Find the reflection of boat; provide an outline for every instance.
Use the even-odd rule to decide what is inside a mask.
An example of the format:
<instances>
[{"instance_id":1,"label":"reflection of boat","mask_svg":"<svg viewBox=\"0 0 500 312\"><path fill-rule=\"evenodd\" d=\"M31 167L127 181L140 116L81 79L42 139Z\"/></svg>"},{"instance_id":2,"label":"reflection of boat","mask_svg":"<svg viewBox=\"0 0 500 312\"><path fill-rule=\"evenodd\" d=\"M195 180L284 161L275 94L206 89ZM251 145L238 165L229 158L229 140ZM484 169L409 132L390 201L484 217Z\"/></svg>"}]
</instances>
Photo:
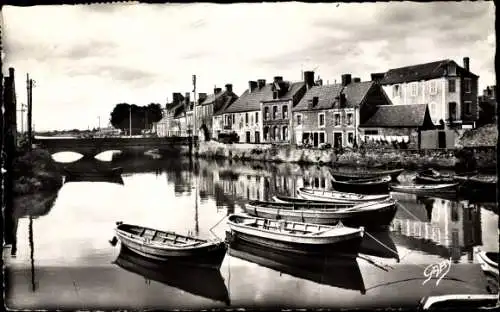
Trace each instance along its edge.
<instances>
[{"instance_id":1,"label":"reflection of boat","mask_svg":"<svg viewBox=\"0 0 500 312\"><path fill-rule=\"evenodd\" d=\"M453 183L454 181L453 176L443 174L433 169L426 169L428 170L419 171L415 177L415 181L418 183L427 184L440 184Z\"/></svg>"},{"instance_id":2,"label":"reflection of boat","mask_svg":"<svg viewBox=\"0 0 500 312\"><path fill-rule=\"evenodd\" d=\"M423 195L444 194L448 194L448 195L456 193L458 184L456 183L449 184L433 184L423 185L425 184L419 185L391 185L390 187L392 191L406 193Z\"/></svg>"},{"instance_id":3,"label":"reflection of boat","mask_svg":"<svg viewBox=\"0 0 500 312\"><path fill-rule=\"evenodd\" d=\"M480 264L483 271L491 273L498 277L499 276L498 265L498 259L499 253L497 252L488 252L480 251L476 253L476 258L477 260Z\"/></svg>"},{"instance_id":4,"label":"reflection of boat","mask_svg":"<svg viewBox=\"0 0 500 312\"><path fill-rule=\"evenodd\" d=\"M395 258L399 263L399 255L395 244L391 237L391 233L388 231L381 231L377 232L366 232L363 238L360 249L359 253L372 256L383 258Z\"/></svg>"},{"instance_id":5,"label":"reflection of boat","mask_svg":"<svg viewBox=\"0 0 500 312\"><path fill-rule=\"evenodd\" d=\"M498 294L453 294L449 295L445 295L433 296L424 297L420 302L420 309L425 311L426 310L455 309L473 309L475 310L481 308L488 309L492 309L500 307Z\"/></svg>"},{"instance_id":6,"label":"reflection of boat","mask_svg":"<svg viewBox=\"0 0 500 312\"><path fill-rule=\"evenodd\" d=\"M478 176L480 175L472 176L454 176L455 181L460 183L460 192L466 195L476 196L481 197L486 196L487 198L496 199L497 187L497 176Z\"/></svg>"},{"instance_id":7,"label":"reflection of boat","mask_svg":"<svg viewBox=\"0 0 500 312\"><path fill-rule=\"evenodd\" d=\"M252 201L244 206L244 211L250 215L263 218L276 219L280 219L290 221L332 225L340 221L345 225L354 227L363 226L368 228L388 226L393 219L397 210L396 202L390 199L384 201L363 203L352 205L339 205L324 203L280 203L272 202Z\"/></svg>"},{"instance_id":8,"label":"reflection of boat","mask_svg":"<svg viewBox=\"0 0 500 312\"><path fill-rule=\"evenodd\" d=\"M375 171L353 172L348 172L336 171L330 168L330 173L335 180L340 181L356 180L361 179L381 178L386 176L390 176L393 181L397 180L398 176L405 170L403 169L383 170L379 171Z\"/></svg>"},{"instance_id":9,"label":"reflection of boat","mask_svg":"<svg viewBox=\"0 0 500 312\"><path fill-rule=\"evenodd\" d=\"M385 177L365 179L358 179L354 180L342 181L332 180L331 182L334 189L338 191L345 192L351 192L361 194L374 194L389 193L389 183L391 180L391 176L385 176Z\"/></svg>"},{"instance_id":10,"label":"reflection of boat","mask_svg":"<svg viewBox=\"0 0 500 312\"><path fill-rule=\"evenodd\" d=\"M296 277L312 281L317 283L345 289L356 290L365 293L365 287L359 265L354 257L327 256L321 257L312 257L300 255L293 255L276 251L270 251L259 246L241 241L235 241L230 244L229 253L232 257L238 258Z\"/></svg>"},{"instance_id":11,"label":"reflection of boat","mask_svg":"<svg viewBox=\"0 0 500 312\"><path fill-rule=\"evenodd\" d=\"M146 278L177 288L196 295L229 304L230 300L229 295L222 276L219 270L192 266L185 266L177 264L171 264L165 265L165 262L151 260L137 255L129 250L122 247L118 256L114 263L126 270L143 276Z\"/></svg>"},{"instance_id":12,"label":"reflection of boat","mask_svg":"<svg viewBox=\"0 0 500 312\"><path fill-rule=\"evenodd\" d=\"M333 190L318 190L307 188L299 188L296 193L301 197L305 199L317 201L326 201L336 203L358 203L374 201L384 200L389 198L389 195L364 195L360 194L352 193L341 192Z\"/></svg>"},{"instance_id":13,"label":"reflection of boat","mask_svg":"<svg viewBox=\"0 0 500 312\"><path fill-rule=\"evenodd\" d=\"M116 175L112 176L104 175L103 176L93 175L88 176L86 175L77 175L67 174L64 179L64 183L77 182L105 182L119 184L124 184L124 181L121 175Z\"/></svg>"},{"instance_id":14,"label":"reflection of boat","mask_svg":"<svg viewBox=\"0 0 500 312\"><path fill-rule=\"evenodd\" d=\"M140 226L118 222L115 231L122 244L131 250L139 254L148 258L160 260L177 261L183 263L210 267L219 268L224 258L226 251L226 244L222 241L209 241L194 237L186 236L170 232L157 230Z\"/></svg>"},{"instance_id":15,"label":"reflection of boat","mask_svg":"<svg viewBox=\"0 0 500 312\"><path fill-rule=\"evenodd\" d=\"M233 214L228 217L228 224L235 239L241 239L248 242L275 249L302 254L311 254L337 252L349 252L353 254L357 254L364 232L364 228L353 228L344 226L340 223L335 226L321 225L280 220L274 220Z\"/></svg>"}]
</instances>

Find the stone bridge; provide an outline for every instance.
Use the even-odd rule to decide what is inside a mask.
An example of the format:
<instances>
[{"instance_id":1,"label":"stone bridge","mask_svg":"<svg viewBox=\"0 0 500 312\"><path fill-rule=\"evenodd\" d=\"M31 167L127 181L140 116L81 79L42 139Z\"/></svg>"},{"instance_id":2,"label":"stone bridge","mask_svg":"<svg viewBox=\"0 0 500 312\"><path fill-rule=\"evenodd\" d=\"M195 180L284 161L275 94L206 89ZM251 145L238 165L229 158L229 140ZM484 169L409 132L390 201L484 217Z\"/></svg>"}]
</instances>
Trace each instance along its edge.
<instances>
[{"instance_id":1,"label":"stone bridge","mask_svg":"<svg viewBox=\"0 0 500 312\"><path fill-rule=\"evenodd\" d=\"M116 137L94 138L53 138L47 137L45 138L35 137L33 142L36 146L47 150L52 154L60 152L75 152L81 154L85 158L93 158L97 155L103 152L113 150L119 150L123 152L130 151L135 151L144 152L155 149L162 150L179 150L184 147L192 148L192 143L197 143L197 138L187 137L178 137L142 138Z\"/></svg>"}]
</instances>

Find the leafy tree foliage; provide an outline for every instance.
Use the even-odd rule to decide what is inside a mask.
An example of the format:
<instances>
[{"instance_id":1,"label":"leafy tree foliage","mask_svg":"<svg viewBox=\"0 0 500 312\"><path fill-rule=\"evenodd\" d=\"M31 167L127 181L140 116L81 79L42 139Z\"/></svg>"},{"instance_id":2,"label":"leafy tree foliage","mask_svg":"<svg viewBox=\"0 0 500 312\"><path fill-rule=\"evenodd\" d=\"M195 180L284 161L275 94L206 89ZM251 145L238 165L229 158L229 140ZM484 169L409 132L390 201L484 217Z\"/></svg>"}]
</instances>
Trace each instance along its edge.
<instances>
[{"instance_id":1,"label":"leafy tree foliage","mask_svg":"<svg viewBox=\"0 0 500 312\"><path fill-rule=\"evenodd\" d=\"M138 106L134 104L122 103L118 103L111 113L111 117L110 121L112 126L117 129L125 130L129 130L129 123L131 120L131 124L133 133L137 133L145 129L151 129L153 123L158 122L163 116L163 112L160 104L156 103L151 103L147 106Z\"/></svg>"}]
</instances>

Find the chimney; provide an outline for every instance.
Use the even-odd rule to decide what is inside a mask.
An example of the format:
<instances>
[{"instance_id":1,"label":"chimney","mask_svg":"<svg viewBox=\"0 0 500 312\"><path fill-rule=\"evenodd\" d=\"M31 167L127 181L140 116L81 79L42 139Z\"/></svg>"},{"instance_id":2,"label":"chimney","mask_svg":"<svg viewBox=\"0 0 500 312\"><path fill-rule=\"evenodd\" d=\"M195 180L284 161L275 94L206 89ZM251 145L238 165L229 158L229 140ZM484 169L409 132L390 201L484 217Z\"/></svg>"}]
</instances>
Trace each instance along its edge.
<instances>
[{"instance_id":1,"label":"chimney","mask_svg":"<svg viewBox=\"0 0 500 312\"><path fill-rule=\"evenodd\" d=\"M385 73L372 73L371 76L371 80L376 82L380 82L383 78L385 75Z\"/></svg>"},{"instance_id":2,"label":"chimney","mask_svg":"<svg viewBox=\"0 0 500 312\"><path fill-rule=\"evenodd\" d=\"M315 85L320 86L324 85L323 84L323 80L322 79L318 79L315 83Z\"/></svg>"},{"instance_id":3,"label":"chimney","mask_svg":"<svg viewBox=\"0 0 500 312\"><path fill-rule=\"evenodd\" d=\"M258 79L258 88L260 89L264 87L266 83L266 80L264 79Z\"/></svg>"},{"instance_id":4,"label":"chimney","mask_svg":"<svg viewBox=\"0 0 500 312\"><path fill-rule=\"evenodd\" d=\"M274 78L274 82L279 82L283 81L283 77L281 76L275 76Z\"/></svg>"},{"instance_id":5,"label":"chimney","mask_svg":"<svg viewBox=\"0 0 500 312\"><path fill-rule=\"evenodd\" d=\"M249 81L249 92L252 93L257 87L257 82L255 81Z\"/></svg>"},{"instance_id":6,"label":"chimney","mask_svg":"<svg viewBox=\"0 0 500 312\"><path fill-rule=\"evenodd\" d=\"M304 74L304 81L306 85L307 89L308 90L314 86L314 72L312 71L305 71Z\"/></svg>"},{"instance_id":7,"label":"chimney","mask_svg":"<svg viewBox=\"0 0 500 312\"><path fill-rule=\"evenodd\" d=\"M198 102L201 104L207 97L207 93L198 93Z\"/></svg>"},{"instance_id":8,"label":"chimney","mask_svg":"<svg viewBox=\"0 0 500 312\"><path fill-rule=\"evenodd\" d=\"M344 74L341 76L342 86L346 86L350 84L351 82L351 75L349 74Z\"/></svg>"},{"instance_id":9,"label":"chimney","mask_svg":"<svg viewBox=\"0 0 500 312\"><path fill-rule=\"evenodd\" d=\"M463 63L464 67L467 71L471 71L469 69L469 61L470 61L469 57L465 57L463 59Z\"/></svg>"},{"instance_id":10,"label":"chimney","mask_svg":"<svg viewBox=\"0 0 500 312\"><path fill-rule=\"evenodd\" d=\"M14 73L15 69L11 67L9 69L9 76L13 78L14 77Z\"/></svg>"},{"instance_id":11,"label":"chimney","mask_svg":"<svg viewBox=\"0 0 500 312\"><path fill-rule=\"evenodd\" d=\"M185 93L184 102L188 109L189 110L191 109L190 94L191 93L187 92Z\"/></svg>"},{"instance_id":12,"label":"chimney","mask_svg":"<svg viewBox=\"0 0 500 312\"><path fill-rule=\"evenodd\" d=\"M223 90L220 88L214 88L214 94L217 94L221 92Z\"/></svg>"},{"instance_id":13,"label":"chimney","mask_svg":"<svg viewBox=\"0 0 500 312\"><path fill-rule=\"evenodd\" d=\"M232 84L227 84L225 85L226 91L226 92L231 93L232 93Z\"/></svg>"},{"instance_id":14,"label":"chimney","mask_svg":"<svg viewBox=\"0 0 500 312\"><path fill-rule=\"evenodd\" d=\"M354 77L356 78L353 78L353 82L356 83L362 82L360 81L362 80L358 77Z\"/></svg>"}]
</instances>

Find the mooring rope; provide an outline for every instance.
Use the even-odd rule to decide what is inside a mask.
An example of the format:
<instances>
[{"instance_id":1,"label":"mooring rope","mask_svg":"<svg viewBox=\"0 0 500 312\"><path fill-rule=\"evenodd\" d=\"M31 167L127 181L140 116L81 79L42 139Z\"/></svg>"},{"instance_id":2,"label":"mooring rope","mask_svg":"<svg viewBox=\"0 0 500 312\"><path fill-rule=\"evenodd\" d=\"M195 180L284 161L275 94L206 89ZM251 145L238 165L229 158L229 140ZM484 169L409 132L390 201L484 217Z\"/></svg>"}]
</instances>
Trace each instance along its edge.
<instances>
[{"instance_id":1,"label":"mooring rope","mask_svg":"<svg viewBox=\"0 0 500 312\"><path fill-rule=\"evenodd\" d=\"M371 238L377 242L385 248L395 254L398 258L398 263L399 261L399 256L398 252L389 247L380 241L379 240L369 233L365 231L365 235L366 234Z\"/></svg>"},{"instance_id":2,"label":"mooring rope","mask_svg":"<svg viewBox=\"0 0 500 312\"><path fill-rule=\"evenodd\" d=\"M222 240L221 238L216 235L213 231L214 228L222 222L222 219L223 221L226 217L227 216L223 216L216 224L209 229L209 232L218 239L221 240Z\"/></svg>"}]
</instances>

